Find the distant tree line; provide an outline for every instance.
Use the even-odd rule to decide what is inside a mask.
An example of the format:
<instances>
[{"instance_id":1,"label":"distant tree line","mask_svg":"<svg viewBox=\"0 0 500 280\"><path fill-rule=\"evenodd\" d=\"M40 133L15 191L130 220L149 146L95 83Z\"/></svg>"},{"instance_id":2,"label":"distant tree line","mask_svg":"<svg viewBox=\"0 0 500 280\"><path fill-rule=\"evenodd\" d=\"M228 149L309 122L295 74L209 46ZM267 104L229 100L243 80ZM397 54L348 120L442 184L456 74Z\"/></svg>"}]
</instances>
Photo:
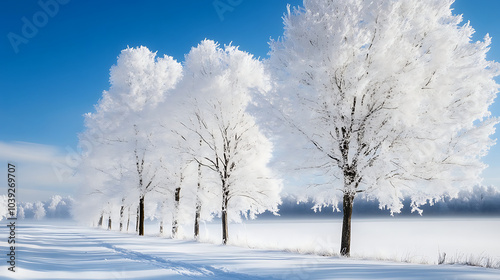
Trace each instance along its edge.
<instances>
[{"instance_id":1,"label":"distant tree line","mask_svg":"<svg viewBox=\"0 0 500 280\"><path fill-rule=\"evenodd\" d=\"M421 206L423 217L473 216L477 217L482 216L489 217L493 216L497 217L500 216L500 192L494 186L475 186L472 191L460 191L457 198L446 197L441 200L437 201L432 205L428 204ZM332 207L324 208L320 211L314 211L314 202L304 202L298 203L295 197L284 197L280 209L280 216L275 218L341 218L343 214L333 211ZM353 217L386 217L391 214L389 209L380 209L379 202L374 200L369 200L359 197L353 202L356 206L353 210ZM417 212L412 212L410 205L412 200L408 199L403 201L403 207L400 213L395 213L394 217L405 217L422 216ZM264 218L270 218L275 216L267 214L258 216Z\"/></svg>"}]
</instances>

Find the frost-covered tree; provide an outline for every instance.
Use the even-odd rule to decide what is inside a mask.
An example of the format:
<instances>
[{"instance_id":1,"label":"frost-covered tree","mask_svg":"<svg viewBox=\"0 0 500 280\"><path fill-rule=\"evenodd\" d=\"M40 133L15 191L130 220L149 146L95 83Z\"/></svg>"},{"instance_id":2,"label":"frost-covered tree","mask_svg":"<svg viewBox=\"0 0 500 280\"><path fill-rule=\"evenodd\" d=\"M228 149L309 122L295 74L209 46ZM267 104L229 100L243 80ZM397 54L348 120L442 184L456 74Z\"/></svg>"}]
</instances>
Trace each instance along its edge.
<instances>
[{"instance_id":1,"label":"frost-covered tree","mask_svg":"<svg viewBox=\"0 0 500 280\"><path fill-rule=\"evenodd\" d=\"M46 217L49 218L70 218L71 213L70 215L71 208L74 202L73 198L69 196L67 197L63 197L59 195L55 195L51 197L50 201L44 202L44 203L47 207L46 206L47 210Z\"/></svg>"},{"instance_id":2,"label":"frost-covered tree","mask_svg":"<svg viewBox=\"0 0 500 280\"><path fill-rule=\"evenodd\" d=\"M92 144L84 159L83 170L88 188L92 188L102 195L107 202L111 199L122 203L119 211L122 219L125 200L132 196L137 197L138 217L138 229L139 235L144 235L145 203L145 196L160 183L156 180L161 158L161 154L155 152L155 140L158 122L152 113L158 104L163 101L169 90L173 88L182 74L182 66L171 57L166 56L159 58L145 47L124 49L121 53L116 64L111 68L110 75L111 88L104 92L95 112L86 115L86 130L80 138Z\"/></svg>"},{"instance_id":3,"label":"frost-covered tree","mask_svg":"<svg viewBox=\"0 0 500 280\"><path fill-rule=\"evenodd\" d=\"M155 216L160 222L160 234L164 234L164 225L166 221L170 220L172 227L172 237L177 237L182 224L190 223L193 221L185 213L190 203L191 189L192 182L194 179L192 167L194 161L191 156L186 150L186 141L180 137L179 130L183 128L179 120L189 109L184 107L178 100L184 98L185 92L179 91L177 85L166 101L159 104L154 113L154 115L158 120L159 127L156 131L155 144L155 152L161 155L159 166L159 177L158 179L161 183L155 191L157 195L158 203L158 207Z\"/></svg>"},{"instance_id":4,"label":"frost-covered tree","mask_svg":"<svg viewBox=\"0 0 500 280\"><path fill-rule=\"evenodd\" d=\"M194 219L194 236L198 239L200 222L213 219L213 214L220 209L220 205L214 203L218 196L208 187L218 180L213 172L202 172L200 161L208 151L202 144L200 137L195 132L194 127L200 129L200 125L195 117L196 103L193 96L193 91L198 89L195 85L196 81L185 76L170 96L169 101L162 103L157 109L157 114L161 119L161 126L163 130L162 137L157 145L161 148L161 153L166 155L161 164L163 183L157 192L164 197L159 210L160 214L160 234L164 231L164 220L171 218L172 226L172 236L176 237L179 227L183 224L192 224Z\"/></svg>"},{"instance_id":5,"label":"frost-covered tree","mask_svg":"<svg viewBox=\"0 0 500 280\"><path fill-rule=\"evenodd\" d=\"M247 107L251 101L251 91L265 91L267 84L267 80L262 63L255 59L249 54L233 46L222 48L216 43L210 40L204 40L185 57L185 74L181 89L187 94L186 118L183 122L186 129L192 133L188 136L184 136L189 151L193 154L193 158L203 167L217 176L218 184L211 182L204 186L217 195L222 223L222 240L225 245L228 240L228 221L239 220L242 215L252 217L267 210L276 213L280 201L281 181L276 179L267 165L272 155L272 145L259 128L254 117L247 112ZM199 207L201 196L197 197L197 208Z\"/></svg>"},{"instance_id":6,"label":"frost-covered tree","mask_svg":"<svg viewBox=\"0 0 500 280\"><path fill-rule=\"evenodd\" d=\"M193 160L188 158L186 153L182 153L179 146L171 139L166 140L163 144L170 147L170 149L163 148L162 150L165 155L165 160L162 160L162 184L157 192L161 195L160 224L160 233L163 233L164 224L163 223L166 215L165 210L169 209L171 219L172 229L171 233L174 238L178 236L179 228L181 224L186 222L184 216L181 212L181 203L186 197L187 188L193 179L192 165Z\"/></svg>"},{"instance_id":7,"label":"frost-covered tree","mask_svg":"<svg viewBox=\"0 0 500 280\"><path fill-rule=\"evenodd\" d=\"M82 179L82 185L78 192L77 199L73 206L72 212L75 219L86 223L91 221L93 225L99 218L98 224L102 225L102 221L104 213L104 208L109 202L113 201L113 205L117 204L116 202L123 193L131 191L135 186L131 181L133 180L125 176L122 157L123 150L118 148L115 141L108 141L108 137L114 137L110 134L97 134L93 135L93 131L100 129L97 122L86 122L87 130L79 136L88 139L93 136L92 148L83 155L81 163L78 170ZM128 203L136 202L128 200Z\"/></svg>"},{"instance_id":8,"label":"frost-covered tree","mask_svg":"<svg viewBox=\"0 0 500 280\"><path fill-rule=\"evenodd\" d=\"M37 201L34 205L34 217L36 220L40 220L44 218L46 214L46 211L44 205L41 201Z\"/></svg>"},{"instance_id":9,"label":"frost-covered tree","mask_svg":"<svg viewBox=\"0 0 500 280\"><path fill-rule=\"evenodd\" d=\"M486 166L480 161L493 143L490 137L498 120L491 117L488 108L495 98L498 87L493 78L498 75L498 64L486 60L490 39L487 35L483 42L472 42L471 37L474 31L469 23L461 24L462 16L452 14L452 0L415 1L411 0L388 1L357 0L304 0L303 7L289 9L284 18L285 30L282 40L271 42L271 56L269 63L277 79L277 94L270 98L271 102L281 113L283 119L302 135L314 164L305 167L317 167L325 181L317 183L311 194L318 208L332 204L336 210L339 202L343 205L343 221L340 253L350 255L351 214L355 195L360 194L369 199L378 199L380 208L387 208L396 213L402 208L402 199L410 197L412 210L420 212L419 206L448 195L453 197L462 189L470 188L479 181L481 172Z\"/></svg>"},{"instance_id":10,"label":"frost-covered tree","mask_svg":"<svg viewBox=\"0 0 500 280\"><path fill-rule=\"evenodd\" d=\"M53 196L52 197L50 203L48 207L49 210L53 212L55 212L57 208L60 204L63 205L65 205L65 203L60 195L55 195Z\"/></svg>"}]
</instances>

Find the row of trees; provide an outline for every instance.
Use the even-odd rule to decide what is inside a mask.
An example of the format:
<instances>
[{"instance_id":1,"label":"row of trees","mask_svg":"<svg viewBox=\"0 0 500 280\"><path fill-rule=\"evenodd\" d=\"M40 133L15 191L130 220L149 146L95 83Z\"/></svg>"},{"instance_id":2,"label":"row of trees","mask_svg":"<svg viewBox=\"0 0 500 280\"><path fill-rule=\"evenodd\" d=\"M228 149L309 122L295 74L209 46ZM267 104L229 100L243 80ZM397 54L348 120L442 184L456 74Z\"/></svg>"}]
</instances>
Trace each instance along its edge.
<instances>
[{"instance_id":1,"label":"row of trees","mask_svg":"<svg viewBox=\"0 0 500 280\"><path fill-rule=\"evenodd\" d=\"M85 173L86 183L84 194L88 195L82 208L94 208L92 218L99 217L101 223L105 212L120 212L120 231L129 226L131 213L137 217L136 224L139 235L143 235L147 200L158 206L148 216L161 220L160 231L163 231L163 220L170 219L172 226L172 235L176 237L180 224L194 223L194 235L198 237L200 220L210 219L214 215L221 215L223 228L222 242L228 242L228 221L240 219L241 215L252 217L267 210L276 213L280 200L281 182L267 166L272 154L272 144L257 125L254 117L246 111L253 91L263 91L267 85L262 63L234 46L219 47L214 41L205 40L190 51L183 66L167 56L159 58L145 47L125 49L120 55L116 66L111 69L111 88L103 96L96 108L96 113L86 115L86 130L81 136L81 142L89 148L81 171ZM95 205L89 206L88 200L95 201Z\"/></svg>"},{"instance_id":2,"label":"row of trees","mask_svg":"<svg viewBox=\"0 0 500 280\"><path fill-rule=\"evenodd\" d=\"M156 199L159 206L148 215L162 218L170 212L173 235L186 216L196 224L214 214L222 216L224 244L228 239L227 224L229 219L237 219L243 214L252 216L267 210L276 212L282 185L268 166L272 156L289 178L301 171L300 179L287 181L287 192L295 194L298 201L312 199L317 209L341 204L344 217L340 250L342 255L350 255L351 216L354 198L358 196L378 200L380 208L388 208L392 213L401 211L403 199L410 198L412 211L421 211L420 206L457 193L478 183L485 165L480 161L494 141L490 139L497 121L488 110L499 89L494 79L498 74L498 64L485 60L491 39L487 36L483 42L470 42L474 29L468 24L461 25L462 16L453 15L450 0L416 2L411 0L389 1L356 0L334 1L305 0L303 6L288 10L284 17L285 31L281 40L271 42L270 58L262 62L232 46L221 48L212 41L205 40L188 54L183 65L168 57L158 58L144 47L124 50L111 71L111 89L105 92L94 113L86 116L86 132L81 135L82 146L89 146L83 170L87 179L86 201L94 201L93 220L102 213L101 205L109 205L110 209L120 208L121 221L125 209L133 215L137 209L139 235L144 233L145 202ZM294 184L300 186L298 191L291 191Z\"/></svg>"}]
</instances>

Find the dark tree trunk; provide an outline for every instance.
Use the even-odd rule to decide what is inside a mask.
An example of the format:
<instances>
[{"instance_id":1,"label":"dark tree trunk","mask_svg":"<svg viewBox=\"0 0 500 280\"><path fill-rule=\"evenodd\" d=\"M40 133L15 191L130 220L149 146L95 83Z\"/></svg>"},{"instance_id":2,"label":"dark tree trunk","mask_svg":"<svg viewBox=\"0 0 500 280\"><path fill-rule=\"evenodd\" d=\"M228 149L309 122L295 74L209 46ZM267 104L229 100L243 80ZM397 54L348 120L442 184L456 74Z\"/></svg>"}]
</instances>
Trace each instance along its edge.
<instances>
[{"instance_id":1,"label":"dark tree trunk","mask_svg":"<svg viewBox=\"0 0 500 280\"><path fill-rule=\"evenodd\" d=\"M98 227L102 227L103 223L103 214L101 214L101 215L98 222Z\"/></svg>"},{"instance_id":2,"label":"dark tree trunk","mask_svg":"<svg viewBox=\"0 0 500 280\"><path fill-rule=\"evenodd\" d=\"M130 221L130 205L128 208L128 216L127 225L127 229L126 229L128 233L129 229Z\"/></svg>"},{"instance_id":3,"label":"dark tree trunk","mask_svg":"<svg viewBox=\"0 0 500 280\"><path fill-rule=\"evenodd\" d=\"M164 215L166 206L164 205L166 204L165 200L161 202L160 218L159 231L160 235L163 235L164 233Z\"/></svg>"},{"instance_id":4,"label":"dark tree trunk","mask_svg":"<svg viewBox=\"0 0 500 280\"><path fill-rule=\"evenodd\" d=\"M196 204L195 220L194 227L194 235L195 239L198 239L199 235L199 225L201 214L201 202L199 196L200 196L201 188L201 176L202 178L201 169L201 164L198 164L198 181L197 185ZM201 144L201 139L200 141L200 146Z\"/></svg>"},{"instance_id":5,"label":"dark tree trunk","mask_svg":"<svg viewBox=\"0 0 500 280\"><path fill-rule=\"evenodd\" d=\"M341 245L340 254L343 256L349 257L350 255L351 227L351 221L353 206L354 195L349 193L344 193L343 202L343 219L342 230Z\"/></svg>"},{"instance_id":6,"label":"dark tree trunk","mask_svg":"<svg viewBox=\"0 0 500 280\"><path fill-rule=\"evenodd\" d=\"M138 205L137 209L136 218L136 231L138 234L139 230L139 220L140 212L140 208Z\"/></svg>"},{"instance_id":7,"label":"dark tree trunk","mask_svg":"<svg viewBox=\"0 0 500 280\"><path fill-rule=\"evenodd\" d=\"M201 214L201 206L202 205L198 204L196 206L195 220L194 229L194 235L195 239L198 239L199 237L199 225Z\"/></svg>"},{"instance_id":8,"label":"dark tree trunk","mask_svg":"<svg viewBox=\"0 0 500 280\"><path fill-rule=\"evenodd\" d=\"M112 228L112 223L111 216L109 216L108 219L108 230L111 230Z\"/></svg>"},{"instance_id":9,"label":"dark tree trunk","mask_svg":"<svg viewBox=\"0 0 500 280\"><path fill-rule=\"evenodd\" d=\"M144 209L145 208L144 201L144 196L143 194L140 198L139 203L139 236L143 236L144 234L144 220L145 216Z\"/></svg>"},{"instance_id":10,"label":"dark tree trunk","mask_svg":"<svg viewBox=\"0 0 500 280\"><path fill-rule=\"evenodd\" d=\"M172 224L172 238L174 238L177 236L178 230L178 216L180 201L180 197L181 187L177 187L175 190L174 199L174 206Z\"/></svg>"},{"instance_id":11,"label":"dark tree trunk","mask_svg":"<svg viewBox=\"0 0 500 280\"><path fill-rule=\"evenodd\" d=\"M223 244L226 245L228 240L228 226L227 211L225 208L222 213L222 236Z\"/></svg>"},{"instance_id":12,"label":"dark tree trunk","mask_svg":"<svg viewBox=\"0 0 500 280\"><path fill-rule=\"evenodd\" d=\"M228 241L228 216L227 212L228 202L228 192L226 191L223 192L222 212L222 240L224 245L226 245Z\"/></svg>"},{"instance_id":13,"label":"dark tree trunk","mask_svg":"<svg viewBox=\"0 0 500 280\"><path fill-rule=\"evenodd\" d=\"M122 203L120 210L120 222L119 227L120 233L123 229L124 215L124 206ZM123 204L123 199L122 202Z\"/></svg>"}]
</instances>

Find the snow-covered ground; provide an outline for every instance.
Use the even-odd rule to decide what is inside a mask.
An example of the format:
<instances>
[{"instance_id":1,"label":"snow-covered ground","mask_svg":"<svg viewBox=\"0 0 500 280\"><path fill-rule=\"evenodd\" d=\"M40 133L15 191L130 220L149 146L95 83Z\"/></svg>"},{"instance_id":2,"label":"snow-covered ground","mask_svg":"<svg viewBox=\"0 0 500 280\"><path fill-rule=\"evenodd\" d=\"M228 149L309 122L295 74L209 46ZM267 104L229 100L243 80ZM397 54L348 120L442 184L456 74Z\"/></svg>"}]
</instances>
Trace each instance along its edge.
<instances>
[{"instance_id":1,"label":"snow-covered ground","mask_svg":"<svg viewBox=\"0 0 500 280\"><path fill-rule=\"evenodd\" d=\"M480 257L488 257L500 261L500 218L425 218L421 217L407 218L388 218L370 218L364 219L354 218L352 222L352 232L351 253L353 257L376 259L386 259L433 264L437 263L439 253L446 253L448 258L463 258L471 256ZM277 218L278 219L248 221L242 224L231 225L231 244L253 248L280 249L303 253L313 253L327 255L337 255L340 245L342 219L297 219L289 220ZM207 230L203 234L204 241L215 243L220 242L221 227L217 222L206 225Z\"/></svg>"},{"instance_id":2,"label":"snow-covered ground","mask_svg":"<svg viewBox=\"0 0 500 280\"><path fill-rule=\"evenodd\" d=\"M157 237L153 236L142 237L111 231L92 229L61 223L36 223L20 220L16 234L17 273L9 272L4 262L6 242L2 242L2 255L0 265L0 279L7 279L309 279L500 279L500 270L457 265L427 265L354 258L349 259L264 249L255 249ZM367 219L354 221L352 251L355 256L389 258L396 256L427 259L432 264L437 258L437 249L450 254L486 254L497 259L500 254L500 243L497 236L500 229L500 219ZM339 221L317 220L312 221L298 220L273 220L251 221L240 225L231 225L231 237L234 244L282 249L286 248L302 252L327 250L330 246L338 248ZM213 223L202 227L202 240L218 242L218 224ZM0 236L7 240L6 226L0 228ZM148 224L149 232L154 233L156 225Z\"/></svg>"}]
</instances>

